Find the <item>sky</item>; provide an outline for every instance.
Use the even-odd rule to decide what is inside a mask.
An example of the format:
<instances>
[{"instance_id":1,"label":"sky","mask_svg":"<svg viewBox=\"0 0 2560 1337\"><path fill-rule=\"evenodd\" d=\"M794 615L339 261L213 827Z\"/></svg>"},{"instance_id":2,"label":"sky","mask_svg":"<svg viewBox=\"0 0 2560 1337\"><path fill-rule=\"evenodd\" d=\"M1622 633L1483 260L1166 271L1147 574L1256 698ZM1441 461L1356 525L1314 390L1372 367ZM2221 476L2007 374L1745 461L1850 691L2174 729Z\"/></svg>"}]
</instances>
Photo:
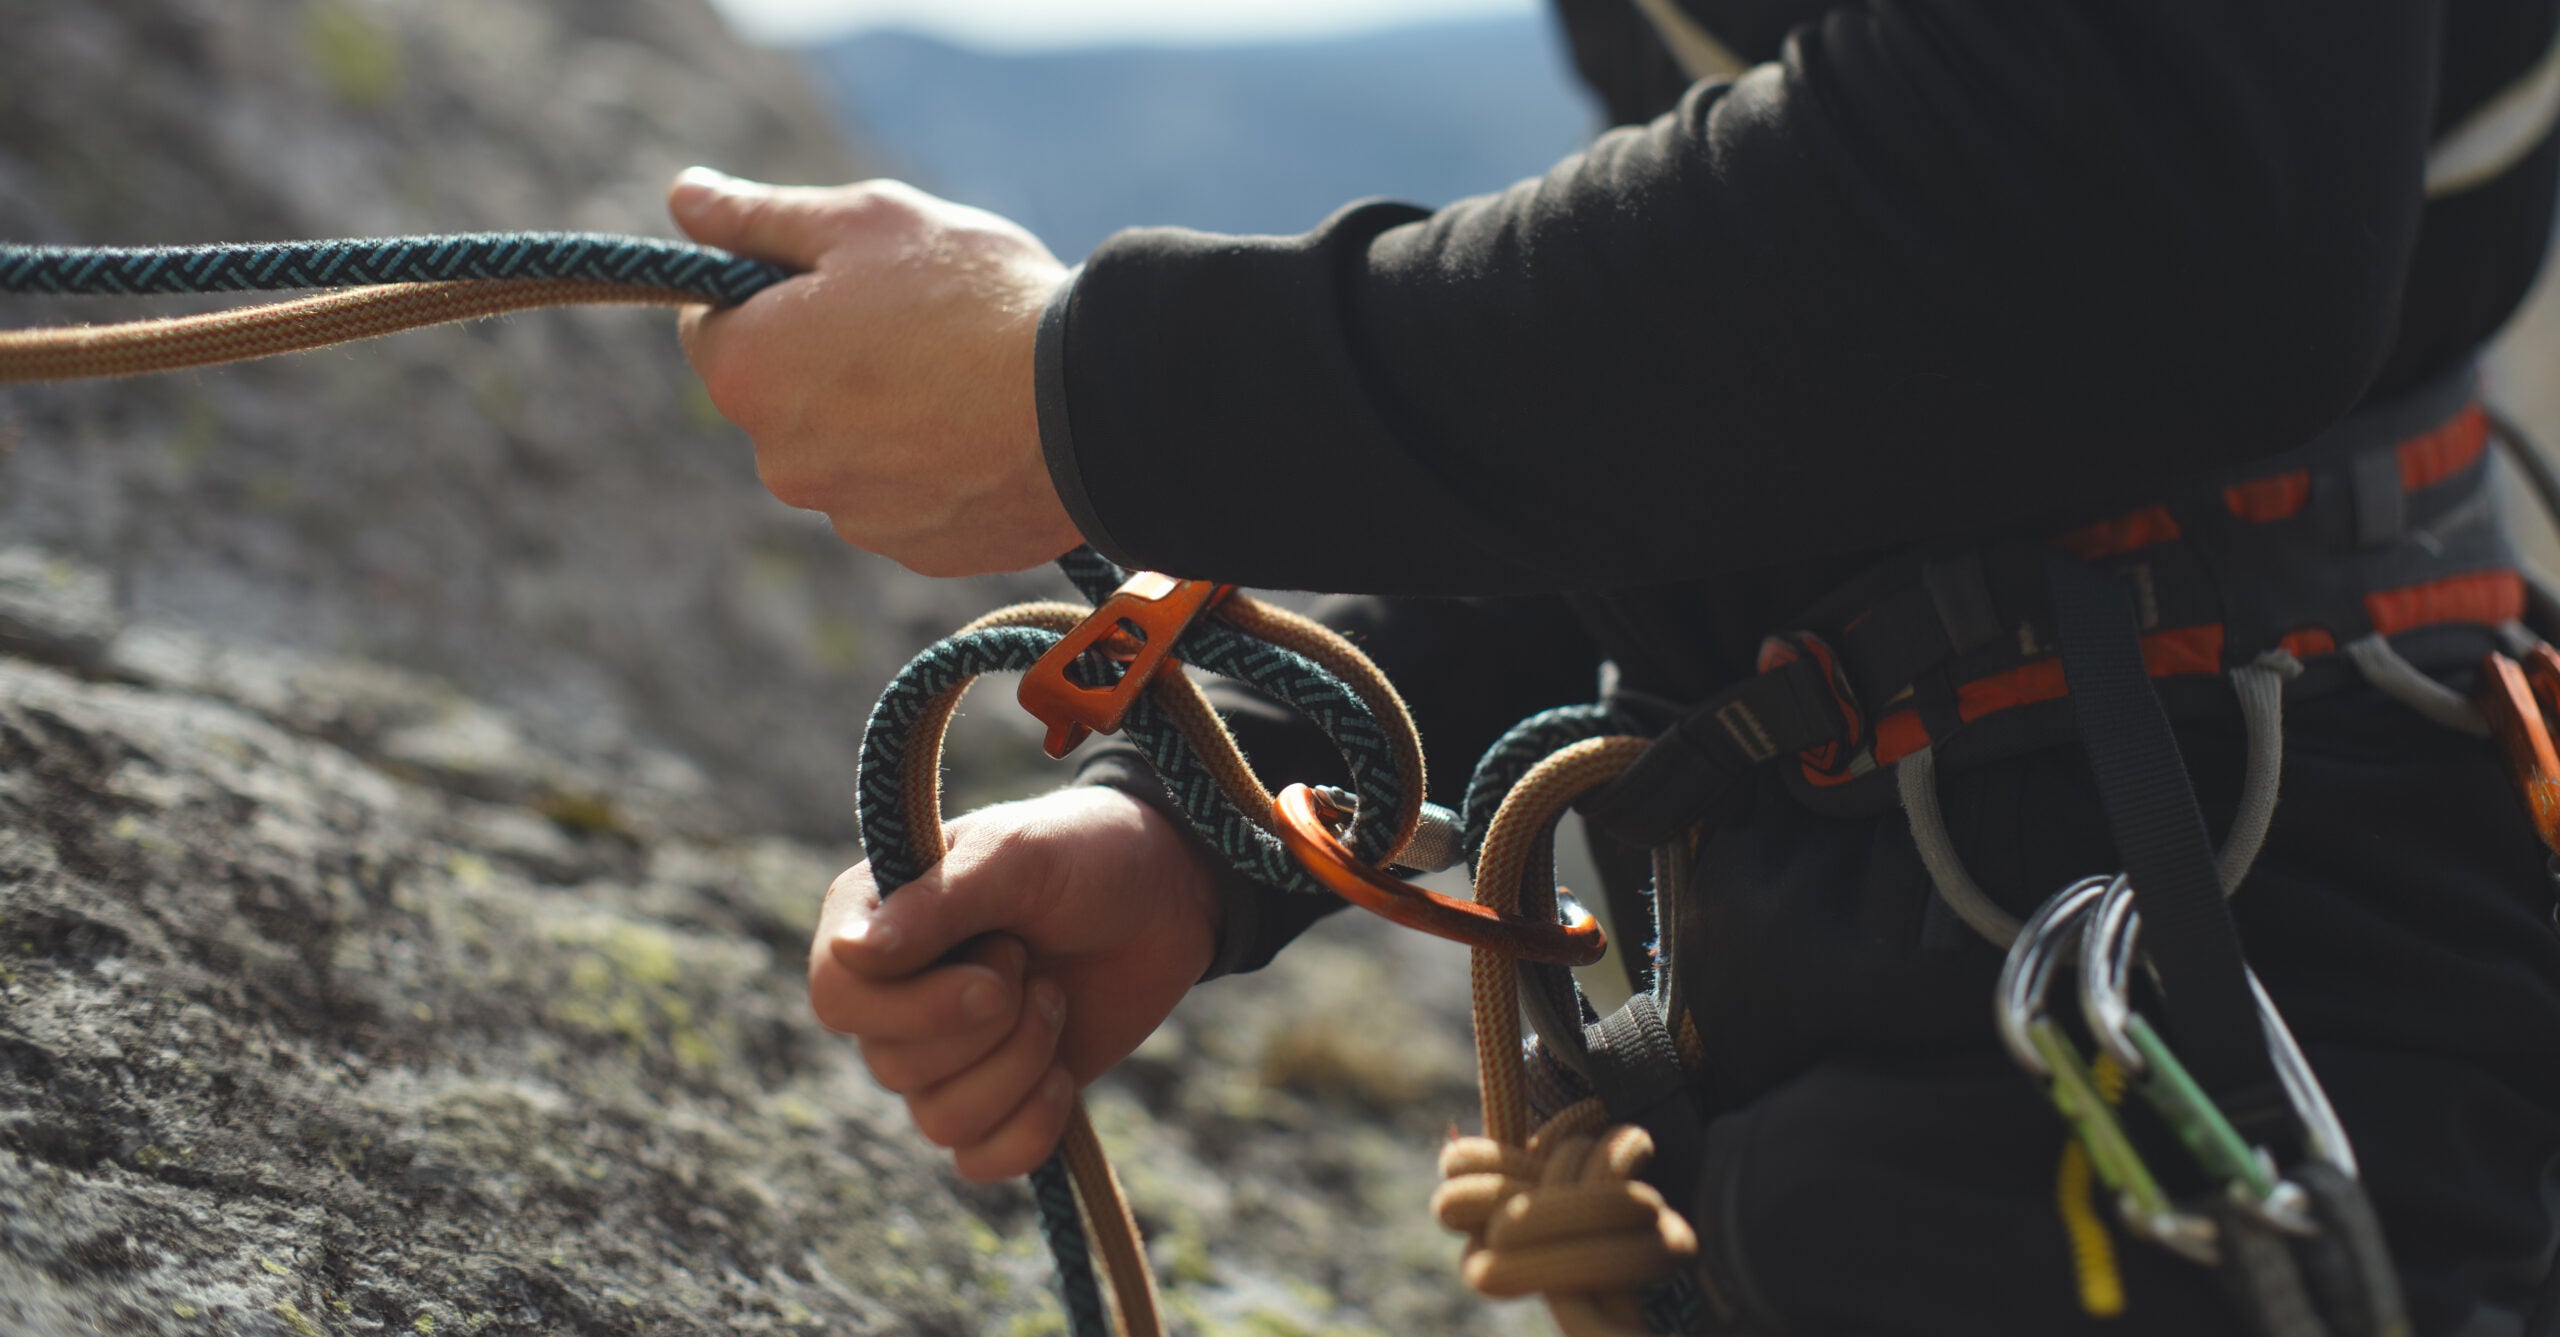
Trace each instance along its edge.
<instances>
[{"instance_id":1,"label":"sky","mask_svg":"<svg viewBox=\"0 0 2560 1337\"><path fill-rule=\"evenodd\" d=\"M753 41L776 43L806 41L864 28L891 26L927 32L975 45L1008 50L1048 49L1107 42L1212 42L1315 36L1431 19L1533 12L1540 0L714 0L742 35Z\"/></svg>"}]
</instances>

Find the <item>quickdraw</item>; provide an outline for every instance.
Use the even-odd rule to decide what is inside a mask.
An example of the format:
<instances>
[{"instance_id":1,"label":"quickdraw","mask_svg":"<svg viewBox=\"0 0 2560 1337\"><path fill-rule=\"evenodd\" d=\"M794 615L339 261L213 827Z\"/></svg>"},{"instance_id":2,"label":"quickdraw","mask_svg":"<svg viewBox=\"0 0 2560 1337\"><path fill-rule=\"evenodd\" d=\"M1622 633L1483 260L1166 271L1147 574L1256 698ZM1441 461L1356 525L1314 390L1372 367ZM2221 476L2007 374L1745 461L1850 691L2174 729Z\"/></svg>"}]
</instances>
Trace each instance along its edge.
<instances>
[{"instance_id":1,"label":"quickdraw","mask_svg":"<svg viewBox=\"0 0 2560 1337\"><path fill-rule=\"evenodd\" d=\"M2283 1167L2272 1147L2245 1139L2195 1080L2130 996L2141 921L2128 877L2076 881L2048 901L2021 929L1999 977L1997 1018L2001 1038L2020 1067L2039 1081L2115 1202L2127 1231L2222 1274L2256 1332L2311 1337L2383 1337L2409 1330L2399 1286L2344 1129L2272 1000L2253 974L2247 979L2304 1155ZM2155 1168L2121 1117L2108 1071L2124 1074L2188 1155L2185 1166ZM2077 968L2079 1017L2098 1052L2089 1055L2048 1005L2063 967ZM2182 1198L2165 1185L2180 1181L2202 1185Z\"/></svg>"}]
</instances>

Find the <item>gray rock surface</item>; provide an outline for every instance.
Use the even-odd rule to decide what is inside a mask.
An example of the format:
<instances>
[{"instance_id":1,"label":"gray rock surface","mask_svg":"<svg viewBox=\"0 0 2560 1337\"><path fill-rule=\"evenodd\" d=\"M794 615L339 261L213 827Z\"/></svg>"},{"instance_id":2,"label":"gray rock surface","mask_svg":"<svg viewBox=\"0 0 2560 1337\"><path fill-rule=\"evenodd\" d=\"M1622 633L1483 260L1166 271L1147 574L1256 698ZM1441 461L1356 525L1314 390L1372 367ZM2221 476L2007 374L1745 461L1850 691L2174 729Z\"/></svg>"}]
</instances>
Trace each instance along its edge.
<instances>
[{"instance_id":1,"label":"gray rock surface","mask_svg":"<svg viewBox=\"0 0 2560 1337\"><path fill-rule=\"evenodd\" d=\"M574 814L487 794L462 743L428 768L398 750L403 728L352 729L350 718L505 718L415 676L275 659L165 680L138 666L109 681L12 656L0 659L0 1334L90 1334L1048 1332L1060 1323L1023 1189L961 1186L799 1002L799 961L833 855L787 838L712 838L660 824L652 798L606 787ZM1092 1099L1147 1228L1179 1331L1263 1334L1450 1331L1486 1321L1450 1282L1454 1248L1424 1213L1437 1140L1471 1105L1459 953L1345 919L1264 976L1208 986Z\"/></svg>"}]
</instances>

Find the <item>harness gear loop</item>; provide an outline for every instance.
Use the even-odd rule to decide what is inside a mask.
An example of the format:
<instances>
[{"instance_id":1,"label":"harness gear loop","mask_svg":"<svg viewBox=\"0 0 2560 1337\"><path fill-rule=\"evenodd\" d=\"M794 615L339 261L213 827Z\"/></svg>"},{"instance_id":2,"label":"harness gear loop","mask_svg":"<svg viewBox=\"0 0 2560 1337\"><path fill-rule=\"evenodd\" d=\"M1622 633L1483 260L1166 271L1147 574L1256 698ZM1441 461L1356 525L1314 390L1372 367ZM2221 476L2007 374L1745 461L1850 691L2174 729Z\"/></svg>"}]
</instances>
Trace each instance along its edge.
<instances>
[{"instance_id":1,"label":"harness gear loop","mask_svg":"<svg viewBox=\"0 0 2560 1337\"><path fill-rule=\"evenodd\" d=\"M1234 585L1178 579L1151 572L1135 572L1023 675L1016 693L1019 704L1047 727L1043 748L1052 759L1062 759L1092 733L1117 734L1132 703L1174 662L1172 650L1191 624L1234 592ZM1075 682L1068 676L1068 665L1091 650L1126 666L1117 681L1102 686Z\"/></svg>"},{"instance_id":2,"label":"harness gear loop","mask_svg":"<svg viewBox=\"0 0 2560 1337\"><path fill-rule=\"evenodd\" d=\"M2284 683L2302 674L2302 664L2288 652L2277 650L2229 672L2246 730L2247 751L2240 803L2214 864L2227 896L2236 894L2262 849L2276 808L2282 769L2282 693ZM1957 851L1939 800L1934 747L1924 747L1901 759L1895 767L1898 790L1917 853L1939 897L1957 917L1995 946L2008 947L2016 938L2020 923L1973 879Z\"/></svg>"}]
</instances>

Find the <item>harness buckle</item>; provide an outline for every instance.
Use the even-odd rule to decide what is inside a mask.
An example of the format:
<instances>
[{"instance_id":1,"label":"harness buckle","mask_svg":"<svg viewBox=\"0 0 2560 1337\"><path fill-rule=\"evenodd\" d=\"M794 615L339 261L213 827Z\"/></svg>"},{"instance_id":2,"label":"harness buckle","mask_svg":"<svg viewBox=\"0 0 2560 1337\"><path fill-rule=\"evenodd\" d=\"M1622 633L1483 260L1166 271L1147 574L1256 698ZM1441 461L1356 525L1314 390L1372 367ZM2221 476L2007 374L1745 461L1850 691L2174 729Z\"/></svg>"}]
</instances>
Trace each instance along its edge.
<instances>
[{"instance_id":1,"label":"harness buckle","mask_svg":"<svg viewBox=\"0 0 2560 1337\"><path fill-rule=\"evenodd\" d=\"M1233 585L1141 572L1133 574L1023 675L1016 696L1022 707L1048 727L1042 748L1053 759L1063 758L1092 733L1118 733L1130 707L1164 670L1176 664L1171 652L1192 625L1234 591ZM1101 687L1077 683L1069 675L1069 667L1090 650L1126 667L1115 682Z\"/></svg>"}]
</instances>

